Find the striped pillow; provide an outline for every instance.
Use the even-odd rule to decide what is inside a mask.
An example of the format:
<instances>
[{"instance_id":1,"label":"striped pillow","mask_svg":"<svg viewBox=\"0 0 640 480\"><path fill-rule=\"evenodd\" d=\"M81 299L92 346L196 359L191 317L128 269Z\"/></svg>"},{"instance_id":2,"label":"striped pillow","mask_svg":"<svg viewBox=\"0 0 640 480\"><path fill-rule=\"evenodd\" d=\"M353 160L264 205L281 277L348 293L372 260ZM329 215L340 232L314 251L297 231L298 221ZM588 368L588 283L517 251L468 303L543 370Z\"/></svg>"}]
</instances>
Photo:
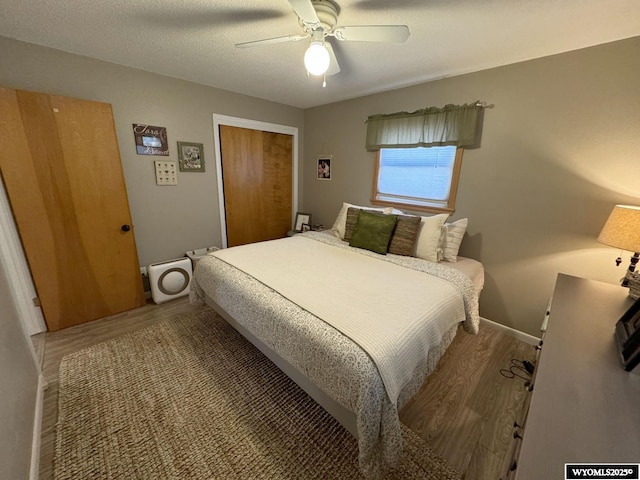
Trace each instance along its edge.
<instances>
[{"instance_id":1,"label":"striped pillow","mask_svg":"<svg viewBox=\"0 0 640 480\"><path fill-rule=\"evenodd\" d=\"M349 207L347 211L346 218L344 235L343 240L349 242L351 239L359 214L361 210L360 208Z\"/></svg>"},{"instance_id":2,"label":"striped pillow","mask_svg":"<svg viewBox=\"0 0 640 480\"><path fill-rule=\"evenodd\" d=\"M396 225L389 247L388 252L392 254L408 256L413 256L416 242L417 242L419 230L420 229L421 217L417 216L398 215Z\"/></svg>"},{"instance_id":3,"label":"striped pillow","mask_svg":"<svg viewBox=\"0 0 640 480\"><path fill-rule=\"evenodd\" d=\"M450 262L457 262L458 252L468 224L468 218L464 218L454 222L446 223L443 227L443 233L440 240L440 247L442 254L442 260Z\"/></svg>"}]
</instances>

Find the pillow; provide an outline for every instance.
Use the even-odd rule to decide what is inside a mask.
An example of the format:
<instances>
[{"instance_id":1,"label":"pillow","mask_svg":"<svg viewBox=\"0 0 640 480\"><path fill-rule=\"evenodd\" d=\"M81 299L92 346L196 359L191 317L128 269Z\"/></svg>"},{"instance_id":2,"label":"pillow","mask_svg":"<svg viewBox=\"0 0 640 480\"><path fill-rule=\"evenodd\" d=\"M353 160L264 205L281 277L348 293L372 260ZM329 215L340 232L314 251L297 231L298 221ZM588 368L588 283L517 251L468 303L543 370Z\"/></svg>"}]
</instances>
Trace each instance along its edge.
<instances>
[{"instance_id":1,"label":"pillow","mask_svg":"<svg viewBox=\"0 0 640 480\"><path fill-rule=\"evenodd\" d=\"M343 240L349 242L352 236L354 228L357 222L358 217L361 209L353 207L349 207L347 210L347 214L346 218L345 229Z\"/></svg>"},{"instance_id":2,"label":"pillow","mask_svg":"<svg viewBox=\"0 0 640 480\"><path fill-rule=\"evenodd\" d=\"M445 223L442 229L442 234L440 243L441 259L450 262L457 262L458 252L468 224L468 219L464 218L450 223Z\"/></svg>"},{"instance_id":3,"label":"pillow","mask_svg":"<svg viewBox=\"0 0 640 480\"><path fill-rule=\"evenodd\" d=\"M354 207L358 209L373 211L377 211L387 213L391 213L392 207L382 208L362 207L344 202L342 207L332 227L331 231L340 239L344 239L345 232L345 228L347 212L349 207Z\"/></svg>"},{"instance_id":4,"label":"pillow","mask_svg":"<svg viewBox=\"0 0 640 480\"><path fill-rule=\"evenodd\" d=\"M397 216L374 212L370 212L366 210L360 210L358 217L349 245L353 247L366 249L381 254L386 255L390 240L396 225Z\"/></svg>"},{"instance_id":5,"label":"pillow","mask_svg":"<svg viewBox=\"0 0 640 480\"><path fill-rule=\"evenodd\" d=\"M430 261L437 262L438 260L438 251L442 227L445 221L448 217L448 214L440 214L429 217L421 217L421 222L414 256Z\"/></svg>"},{"instance_id":6,"label":"pillow","mask_svg":"<svg viewBox=\"0 0 640 480\"><path fill-rule=\"evenodd\" d=\"M413 256L421 222L421 217L415 216L399 215L397 220L396 227L393 233L388 249L388 253L407 256Z\"/></svg>"}]
</instances>

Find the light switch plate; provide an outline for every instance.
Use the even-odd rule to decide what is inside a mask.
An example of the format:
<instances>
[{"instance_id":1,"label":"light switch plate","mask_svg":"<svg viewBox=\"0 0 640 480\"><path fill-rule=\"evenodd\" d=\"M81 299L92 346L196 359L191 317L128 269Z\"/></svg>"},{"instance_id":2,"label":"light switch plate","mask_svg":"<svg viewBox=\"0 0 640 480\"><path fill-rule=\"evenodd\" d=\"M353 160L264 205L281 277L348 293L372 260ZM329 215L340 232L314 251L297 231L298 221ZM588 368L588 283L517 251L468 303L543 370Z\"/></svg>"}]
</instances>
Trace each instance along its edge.
<instances>
[{"instance_id":1,"label":"light switch plate","mask_svg":"<svg viewBox=\"0 0 640 480\"><path fill-rule=\"evenodd\" d=\"M156 184L160 186L169 185L178 185L177 176L177 166L176 162L162 161L154 161L155 165L156 179Z\"/></svg>"}]
</instances>

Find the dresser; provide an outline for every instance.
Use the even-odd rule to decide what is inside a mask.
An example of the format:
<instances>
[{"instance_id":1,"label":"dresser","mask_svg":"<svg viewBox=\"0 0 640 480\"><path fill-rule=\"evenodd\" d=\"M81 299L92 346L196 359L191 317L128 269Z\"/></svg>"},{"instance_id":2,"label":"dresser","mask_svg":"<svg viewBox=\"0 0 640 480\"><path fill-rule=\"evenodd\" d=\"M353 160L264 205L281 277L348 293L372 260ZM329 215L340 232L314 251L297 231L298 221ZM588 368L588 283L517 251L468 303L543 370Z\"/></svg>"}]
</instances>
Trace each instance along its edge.
<instances>
[{"instance_id":1,"label":"dresser","mask_svg":"<svg viewBox=\"0 0 640 480\"><path fill-rule=\"evenodd\" d=\"M564 479L565 463L640 463L640 366L633 372L623 371L614 337L614 329L617 321L633 302L628 296L628 290L619 286L560 274L557 279L534 377L524 425L516 427L515 438L519 445L510 478L514 476L518 480Z\"/></svg>"}]
</instances>

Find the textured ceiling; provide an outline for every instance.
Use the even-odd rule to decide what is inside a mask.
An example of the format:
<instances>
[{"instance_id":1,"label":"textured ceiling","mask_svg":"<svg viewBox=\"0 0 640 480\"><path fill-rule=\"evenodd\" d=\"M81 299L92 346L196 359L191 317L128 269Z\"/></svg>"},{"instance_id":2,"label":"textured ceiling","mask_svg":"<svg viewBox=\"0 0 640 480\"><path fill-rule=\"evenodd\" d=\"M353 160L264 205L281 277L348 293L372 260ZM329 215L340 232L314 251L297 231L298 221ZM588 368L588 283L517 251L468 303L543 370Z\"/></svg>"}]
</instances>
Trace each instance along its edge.
<instances>
[{"instance_id":1,"label":"textured ceiling","mask_svg":"<svg viewBox=\"0 0 640 480\"><path fill-rule=\"evenodd\" d=\"M445 77L513 63L640 35L640 0L337 0L341 8L338 25L406 24L412 33L406 43L388 44L332 41L342 72L327 78L327 87L322 89L322 79L307 76L302 60L307 41L275 44L239 50L234 44L253 40L302 33L297 17L287 0L0 0L0 35L32 43L303 108L325 104Z\"/></svg>"}]
</instances>

